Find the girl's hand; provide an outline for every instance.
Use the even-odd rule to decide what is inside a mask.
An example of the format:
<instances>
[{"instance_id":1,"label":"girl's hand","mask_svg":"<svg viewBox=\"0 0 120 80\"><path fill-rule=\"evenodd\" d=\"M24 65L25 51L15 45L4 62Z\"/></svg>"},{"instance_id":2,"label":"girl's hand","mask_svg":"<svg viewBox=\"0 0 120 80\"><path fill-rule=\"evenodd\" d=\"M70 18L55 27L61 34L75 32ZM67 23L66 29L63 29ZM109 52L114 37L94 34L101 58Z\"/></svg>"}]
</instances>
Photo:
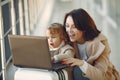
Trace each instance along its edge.
<instances>
[{"instance_id":1,"label":"girl's hand","mask_svg":"<svg viewBox=\"0 0 120 80\"><path fill-rule=\"evenodd\" d=\"M51 61L53 62L54 61L54 57L51 57Z\"/></svg>"},{"instance_id":2,"label":"girl's hand","mask_svg":"<svg viewBox=\"0 0 120 80\"><path fill-rule=\"evenodd\" d=\"M69 64L71 66L82 66L84 63L84 61L76 58L66 58L68 59L64 59L62 63L65 64Z\"/></svg>"}]
</instances>

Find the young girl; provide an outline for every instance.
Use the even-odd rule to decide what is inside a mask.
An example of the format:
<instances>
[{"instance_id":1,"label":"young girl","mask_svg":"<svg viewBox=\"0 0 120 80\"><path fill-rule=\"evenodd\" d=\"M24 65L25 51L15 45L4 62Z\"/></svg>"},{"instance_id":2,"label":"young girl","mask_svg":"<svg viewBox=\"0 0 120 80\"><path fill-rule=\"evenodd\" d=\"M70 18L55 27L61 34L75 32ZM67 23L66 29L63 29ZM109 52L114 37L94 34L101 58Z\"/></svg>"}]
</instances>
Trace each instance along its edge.
<instances>
[{"instance_id":1,"label":"young girl","mask_svg":"<svg viewBox=\"0 0 120 80\"><path fill-rule=\"evenodd\" d=\"M49 25L46 32L47 32L48 42L50 48L51 54L51 60L54 62L58 62L62 61L62 60L67 58L74 57L74 51L73 47L70 46L70 45L66 43L65 36L63 29L63 26L61 24L57 23L52 23L54 24Z\"/></svg>"}]
</instances>

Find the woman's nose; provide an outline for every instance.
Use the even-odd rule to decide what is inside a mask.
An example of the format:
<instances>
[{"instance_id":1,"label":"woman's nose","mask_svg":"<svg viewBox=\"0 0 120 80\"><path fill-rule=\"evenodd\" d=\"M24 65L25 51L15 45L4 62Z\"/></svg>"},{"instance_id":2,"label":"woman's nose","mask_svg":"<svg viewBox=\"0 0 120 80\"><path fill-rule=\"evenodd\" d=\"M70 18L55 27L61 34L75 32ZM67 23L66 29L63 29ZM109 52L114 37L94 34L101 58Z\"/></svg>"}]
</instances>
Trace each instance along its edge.
<instances>
[{"instance_id":1,"label":"woman's nose","mask_svg":"<svg viewBox=\"0 0 120 80\"><path fill-rule=\"evenodd\" d=\"M67 32L70 32L68 33L72 32L72 28L69 27L67 30Z\"/></svg>"}]
</instances>

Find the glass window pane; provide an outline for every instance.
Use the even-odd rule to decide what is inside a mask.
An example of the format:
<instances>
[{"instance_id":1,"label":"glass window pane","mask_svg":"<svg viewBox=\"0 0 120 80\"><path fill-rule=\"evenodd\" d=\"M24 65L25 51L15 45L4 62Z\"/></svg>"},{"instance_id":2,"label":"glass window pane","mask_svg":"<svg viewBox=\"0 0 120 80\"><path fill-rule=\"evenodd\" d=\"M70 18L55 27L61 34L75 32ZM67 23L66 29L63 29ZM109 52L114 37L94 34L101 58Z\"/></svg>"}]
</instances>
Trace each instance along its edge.
<instances>
[{"instance_id":1,"label":"glass window pane","mask_svg":"<svg viewBox=\"0 0 120 80\"><path fill-rule=\"evenodd\" d=\"M11 34L10 28L11 26L11 21L10 14L11 16L10 11L10 6L8 2L7 4L3 5L2 8L2 12L3 22L4 34L4 38L5 42L4 40L5 44L5 53L6 61L10 58L11 54L10 53L10 49L9 49L7 35L10 34Z\"/></svg>"},{"instance_id":2,"label":"glass window pane","mask_svg":"<svg viewBox=\"0 0 120 80\"><path fill-rule=\"evenodd\" d=\"M110 0L106 3L108 3L108 14L112 19L116 21L116 1L114 0Z\"/></svg>"},{"instance_id":3,"label":"glass window pane","mask_svg":"<svg viewBox=\"0 0 120 80\"><path fill-rule=\"evenodd\" d=\"M19 21L19 14L18 1L20 0L14 0L14 6L15 10L16 22L16 31L17 33L15 34L20 34L20 30Z\"/></svg>"},{"instance_id":4,"label":"glass window pane","mask_svg":"<svg viewBox=\"0 0 120 80\"><path fill-rule=\"evenodd\" d=\"M10 12L9 3L8 3L2 6L2 12L3 22L4 30L4 34L8 31L11 25L10 16Z\"/></svg>"},{"instance_id":5,"label":"glass window pane","mask_svg":"<svg viewBox=\"0 0 120 80\"><path fill-rule=\"evenodd\" d=\"M102 0L94 0L94 1L98 6L99 4L99 6L102 10Z\"/></svg>"}]
</instances>

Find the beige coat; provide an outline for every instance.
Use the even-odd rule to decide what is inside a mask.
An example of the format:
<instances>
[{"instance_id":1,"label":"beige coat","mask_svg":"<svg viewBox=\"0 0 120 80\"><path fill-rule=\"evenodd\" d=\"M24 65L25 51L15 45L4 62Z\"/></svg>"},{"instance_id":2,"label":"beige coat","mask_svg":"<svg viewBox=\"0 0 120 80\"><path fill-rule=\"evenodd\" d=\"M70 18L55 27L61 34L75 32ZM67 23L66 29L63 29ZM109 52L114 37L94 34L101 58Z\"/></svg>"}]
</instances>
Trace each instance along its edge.
<instances>
[{"instance_id":1,"label":"beige coat","mask_svg":"<svg viewBox=\"0 0 120 80\"><path fill-rule=\"evenodd\" d=\"M58 61L62 61L62 60L70 57L74 57L75 54L74 49L73 47L67 44L64 45L57 50L53 51L51 51L51 56L56 56L58 60Z\"/></svg>"},{"instance_id":2,"label":"beige coat","mask_svg":"<svg viewBox=\"0 0 120 80\"><path fill-rule=\"evenodd\" d=\"M88 77L90 80L120 80L119 74L116 70L112 64L109 59L110 53L111 52L110 49L108 42L105 36L101 34L98 36L98 37L91 41L86 42L87 48L87 53L88 57L89 57L87 61L88 63L88 67L87 72L84 76Z\"/></svg>"}]
</instances>

